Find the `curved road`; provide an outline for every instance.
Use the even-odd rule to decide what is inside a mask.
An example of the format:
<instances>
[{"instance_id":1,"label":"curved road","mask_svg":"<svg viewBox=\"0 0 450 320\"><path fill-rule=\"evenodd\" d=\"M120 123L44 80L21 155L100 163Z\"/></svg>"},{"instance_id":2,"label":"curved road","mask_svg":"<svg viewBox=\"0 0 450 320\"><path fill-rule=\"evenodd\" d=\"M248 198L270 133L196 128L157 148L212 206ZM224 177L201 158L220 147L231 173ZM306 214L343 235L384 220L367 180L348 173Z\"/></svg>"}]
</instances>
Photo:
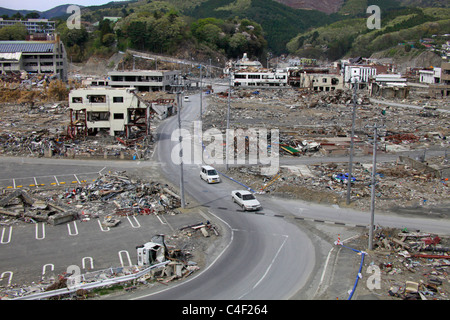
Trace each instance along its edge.
<instances>
[{"instance_id":1,"label":"curved road","mask_svg":"<svg viewBox=\"0 0 450 320\"><path fill-rule=\"evenodd\" d=\"M209 185L199 178L200 164L183 164L183 171L186 200L190 196L202 205L208 207L209 213L222 221L226 231L225 248L217 258L207 269L191 279L176 286L159 292L141 296L136 299L287 299L297 292L308 280L315 265L315 251L312 242L299 228L282 219L275 217L276 212L264 209L265 202L261 199L264 215L243 212L238 206L231 201L231 190L243 187L224 178L220 184ZM180 167L172 161L171 156L177 141L172 141L171 135L178 127L178 120L176 116L161 123L158 132L159 141L155 154L161 164L164 175L174 184L179 186ZM185 103L181 111L182 127L188 127L191 122L199 118L199 95L191 96L191 102Z\"/></svg>"}]
</instances>

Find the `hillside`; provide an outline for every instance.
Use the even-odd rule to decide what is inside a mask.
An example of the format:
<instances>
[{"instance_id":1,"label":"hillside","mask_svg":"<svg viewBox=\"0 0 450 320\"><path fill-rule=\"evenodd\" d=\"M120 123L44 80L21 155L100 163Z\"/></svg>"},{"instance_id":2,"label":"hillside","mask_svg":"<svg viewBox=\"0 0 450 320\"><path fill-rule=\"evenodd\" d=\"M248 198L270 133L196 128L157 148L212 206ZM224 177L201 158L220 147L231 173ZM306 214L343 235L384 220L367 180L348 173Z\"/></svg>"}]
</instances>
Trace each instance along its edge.
<instances>
[{"instance_id":1,"label":"hillside","mask_svg":"<svg viewBox=\"0 0 450 320\"><path fill-rule=\"evenodd\" d=\"M288 42L287 49L292 54L304 56L314 56L318 58L335 60L346 55L355 56L369 56L376 52L386 50L401 43L406 43L417 49L425 49L418 41L423 38L430 37L434 34L445 34L450 30L450 9L424 8L396 8L383 11L381 29L369 30L366 25L366 18L349 18L299 34Z\"/></svg>"},{"instance_id":2,"label":"hillside","mask_svg":"<svg viewBox=\"0 0 450 320\"><path fill-rule=\"evenodd\" d=\"M255 21L261 25L265 33L268 44L269 50L276 54L280 54L286 51L286 43L297 34L311 28L336 21L337 17L328 15L322 12L314 10L307 10L293 9L277 2L270 0L238 0L231 2L228 0L206 0L198 6L194 8L185 10L183 13L196 19L211 17L222 19L228 19L236 17L249 19Z\"/></svg>"},{"instance_id":3,"label":"hillside","mask_svg":"<svg viewBox=\"0 0 450 320\"><path fill-rule=\"evenodd\" d=\"M45 19L49 19L61 16L66 15L67 8L70 4L64 4L66 5L61 5L45 11L29 10L14 10L0 7L0 16L6 15L7 16L11 16L18 12L22 14L24 16L29 13L36 12L39 14L40 18Z\"/></svg>"}]
</instances>

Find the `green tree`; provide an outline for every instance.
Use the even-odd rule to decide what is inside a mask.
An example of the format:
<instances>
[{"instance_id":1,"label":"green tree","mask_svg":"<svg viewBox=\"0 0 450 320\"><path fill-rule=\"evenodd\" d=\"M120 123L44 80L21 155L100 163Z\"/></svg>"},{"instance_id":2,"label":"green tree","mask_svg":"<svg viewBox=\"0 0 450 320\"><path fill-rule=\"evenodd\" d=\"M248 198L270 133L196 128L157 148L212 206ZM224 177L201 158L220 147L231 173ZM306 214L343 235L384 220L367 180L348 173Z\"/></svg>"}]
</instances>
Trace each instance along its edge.
<instances>
[{"instance_id":1,"label":"green tree","mask_svg":"<svg viewBox=\"0 0 450 320\"><path fill-rule=\"evenodd\" d=\"M2 28L0 28L0 40L5 40L9 41L14 40L25 40L28 33L27 30L26 26L21 23L17 23L11 26L6 26Z\"/></svg>"}]
</instances>

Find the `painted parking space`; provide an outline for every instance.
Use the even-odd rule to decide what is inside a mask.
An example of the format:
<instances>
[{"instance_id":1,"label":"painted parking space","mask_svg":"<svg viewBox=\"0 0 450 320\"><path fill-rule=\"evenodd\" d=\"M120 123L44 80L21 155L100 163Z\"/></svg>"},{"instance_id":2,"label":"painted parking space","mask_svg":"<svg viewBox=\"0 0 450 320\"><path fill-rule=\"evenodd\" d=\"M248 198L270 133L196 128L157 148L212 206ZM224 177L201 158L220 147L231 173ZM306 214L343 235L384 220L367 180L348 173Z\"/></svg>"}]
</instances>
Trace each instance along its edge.
<instances>
[{"instance_id":1,"label":"painted parking space","mask_svg":"<svg viewBox=\"0 0 450 320\"><path fill-rule=\"evenodd\" d=\"M18 178L4 179L0 179L0 188L5 189L37 188L41 187L62 186L67 186L88 184L94 182L98 178L99 174L98 172L89 172L87 173L81 173L62 175L53 175L32 177Z\"/></svg>"}]
</instances>

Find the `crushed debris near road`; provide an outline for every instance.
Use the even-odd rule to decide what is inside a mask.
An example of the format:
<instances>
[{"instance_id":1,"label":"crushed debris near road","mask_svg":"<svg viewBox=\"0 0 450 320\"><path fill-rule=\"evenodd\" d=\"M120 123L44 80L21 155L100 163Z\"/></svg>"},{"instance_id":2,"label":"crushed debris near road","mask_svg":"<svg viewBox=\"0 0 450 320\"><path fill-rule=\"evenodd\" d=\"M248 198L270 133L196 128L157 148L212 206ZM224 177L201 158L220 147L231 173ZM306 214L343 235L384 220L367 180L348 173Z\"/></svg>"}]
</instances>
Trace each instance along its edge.
<instances>
[{"instance_id":1,"label":"crushed debris near road","mask_svg":"<svg viewBox=\"0 0 450 320\"><path fill-rule=\"evenodd\" d=\"M247 89L234 89L231 96L230 111L230 128L237 129L260 128L279 129L280 135L280 143L296 148L305 140L311 140L321 145L321 152L310 154L312 156L337 155L347 155L349 148L353 106L352 91L349 89L330 92L317 92L299 91L292 89L267 89L259 91ZM365 127L376 123L386 127L379 133L381 137L380 150L387 152L395 152L434 147L448 147L449 141L446 137L450 134L449 121L449 114L431 110L421 110L372 104L367 94L358 91L357 98L355 129L355 154L371 154L372 148L370 141L373 137L372 130ZM209 95L209 103L203 118L203 130L214 127L224 131L226 127L227 111L227 93ZM280 152L280 156L292 156L287 152Z\"/></svg>"},{"instance_id":2,"label":"crushed debris near road","mask_svg":"<svg viewBox=\"0 0 450 320\"><path fill-rule=\"evenodd\" d=\"M156 182L146 182L130 176L125 172L112 172L100 176L90 184L86 182L69 188L59 187L34 189L4 190L0 198L0 214L4 225L18 221L22 221L35 223L40 222L47 222L54 225L69 222L73 220L87 221L96 218L111 222L112 219L118 220L125 216L141 215L176 214L180 204L180 198L168 185Z\"/></svg>"},{"instance_id":3,"label":"crushed debris near road","mask_svg":"<svg viewBox=\"0 0 450 320\"><path fill-rule=\"evenodd\" d=\"M378 299L385 300L448 300L450 296L450 280L449 276L450 266L450 238L446 236L440 236L415 230L387 228L377 228L374 232L373 250L366 253L362 270L362 278L357 289L358 295L375 295ZM367 248L368 238L367 234L344 244L353 248ZM380 272L378 282L374 277L368 278L375 273L374 267L378 268Z\"/></svg>"},{"instance_id":4,"label":"crushed debris near road","mask_svg":"<svg viewBox=\"0 0 450 320\"><path fill-rule=\"evenodd\" d=\"M320 163L319 161L315 164L305 165L281 165L278 174L269 177L262 175L260 168L243 166L231 167L227 174L251 188L257 192L269 193L275 196L286 197L330 205L346 206L348 163ZM415 208L427 212L427 209L446 207L450 201L448 176L441 177L417 168L413 168L410 164L399 160L394 162L378 163L377 167L376 202L377 210L397 211L403 208ZM370 211L372 164L354 163L352 171L353 180L351 188L351 206L356 209L364 211ZM442 157L428 160L430 166L434 163L448 166L447 160ZM445 217L449 212L442 212Z\"/></svg>"}]
</instances>

